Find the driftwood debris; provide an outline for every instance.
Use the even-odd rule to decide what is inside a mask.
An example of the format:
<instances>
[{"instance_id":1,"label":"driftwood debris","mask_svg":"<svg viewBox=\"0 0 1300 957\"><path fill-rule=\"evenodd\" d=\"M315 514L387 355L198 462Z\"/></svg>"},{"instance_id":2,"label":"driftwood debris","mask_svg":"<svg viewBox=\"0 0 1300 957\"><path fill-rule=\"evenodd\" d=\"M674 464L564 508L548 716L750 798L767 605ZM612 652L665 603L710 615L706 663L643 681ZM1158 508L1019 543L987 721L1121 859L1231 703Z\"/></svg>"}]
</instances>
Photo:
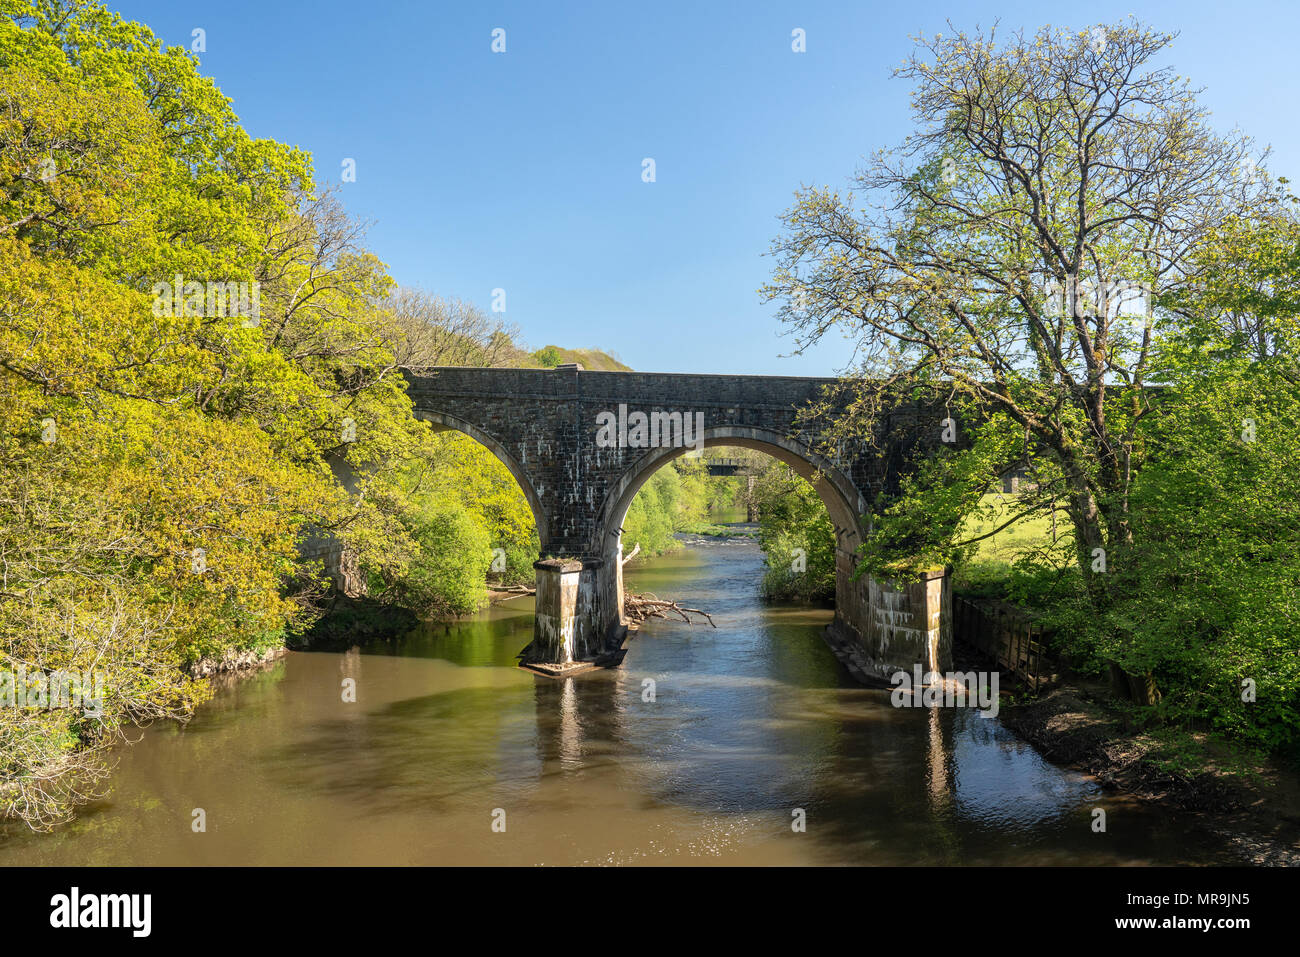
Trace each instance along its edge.
<instances>
[{"instance_id":1,"label":"driftwood debris","mask_svg":"<svg viewBox=\"0 0 1300 957\"><path fill-rule=\"evenodd\" d=\"M695 624L690 615L698 615L707 620L711 627L717 627L709 613L698 609L682 607L678 602L662 600L652 594L640 595L625 593L624 612L627 619L634 622L640 622L650 618L664 618L677 617L689 624Z\"/></svg>"},{"instance_id":2,"label":"driftwood debris","mask_svg":"<svg viewBox=\"0 0 1300 957\"><path fill-rule=\"evenodd\" d=\"M638 542L632 551L621 559L621 564L626 564L640 552L640 543Z\"/></svg>"},{"instance_id":3,"label":"driftwood debris","mask_svg":"<svg viewBox=\"0 0 1300 957\"><path fill-rule=\"evenodd\" d=\"M536 591L535 587L520 585L498 586L488 584L489 604L496 604L522 596L535 595Z\"/></svg>"},{"instance_id":4,"label":"driftwood debris","mask_svg":"<svg viewBox=\"0 0 1300 957\"><path fill-rule=\"evenodd\" d=\"M536 590L535 587L517 584L502 586L490 586L493 591L502 592L509 592L515 594L534 594Z\"/></svg>"}]
</instances>

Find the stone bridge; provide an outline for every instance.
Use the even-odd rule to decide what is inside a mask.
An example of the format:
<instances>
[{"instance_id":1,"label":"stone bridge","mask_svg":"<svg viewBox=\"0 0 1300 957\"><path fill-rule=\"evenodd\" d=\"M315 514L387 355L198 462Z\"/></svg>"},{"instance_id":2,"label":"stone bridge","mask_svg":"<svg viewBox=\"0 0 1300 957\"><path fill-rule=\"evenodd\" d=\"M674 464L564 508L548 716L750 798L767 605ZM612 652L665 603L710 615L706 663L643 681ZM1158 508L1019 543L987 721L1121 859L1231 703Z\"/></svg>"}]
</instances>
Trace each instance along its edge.
<instances>
[{"instance_id":1,"label":"stone bridge","mask_svg":"<svg viewBox=\"0 0 1300 957\"><path fill-rule=\"evenodd\" d=\"M772 455L812 482L827 508L836 532L836 611L827 639L858 677L882 682L897 671L951 669L951 602L947 576L941 569L900 588L865 577L854 580L854 554L863 539L863 517L877 493L893 491L917 444L939 440L943 410L904 402L880 418L875 440L825 454L824 419L806 414L811 404L830 397L829 414L836 412L838 379L587 371L572 367L549 370L440 367L406 375L417 415L437 428L463 432L491 450L515 477L533 512L540 537L535 635L528 657L560 674L571 665L612 653L623 641L622 523L634 496L652 473L691 449L722 445L756 449Z\"/></svg>"}]
</instances>

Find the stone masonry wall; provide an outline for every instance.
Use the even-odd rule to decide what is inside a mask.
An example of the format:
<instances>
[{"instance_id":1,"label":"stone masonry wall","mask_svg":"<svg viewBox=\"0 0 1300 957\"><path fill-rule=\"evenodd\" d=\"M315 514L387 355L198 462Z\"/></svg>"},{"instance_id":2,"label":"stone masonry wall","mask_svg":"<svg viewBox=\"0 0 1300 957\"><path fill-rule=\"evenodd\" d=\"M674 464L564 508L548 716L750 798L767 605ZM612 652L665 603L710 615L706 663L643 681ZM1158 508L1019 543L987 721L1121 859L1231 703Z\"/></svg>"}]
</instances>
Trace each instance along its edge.
<instances>
[{"instance_id":1,"label":"stone masonry wall","mask_svg":"<svg viewBox=\"0 0 1300 957\"><path fill-rule=\"evenodd\" d=\"M819 378L468 368L434 368L408 377L410 394L418 410L454 415L496 439L525 472L547 513L549 532L543 553L570 556L602 553L598 529L613 486L645 450L637 448L601 448L596 445L597 415L603 411L658 412L702 413L705 430L721 426L751 426L794 437L811 450L821 445L822 434L815 423L796 425L797 411L821 397L824 386L834 386L838 380ZM893 487L906 448L896 441L882 449L847 447L832 457L866 500ZM939 433L938 413L903 405L881 421L882 434ZM905 423L920 423L914 430Z\"/></svg>"},{"instance_id":2,"label":"stone masonry wall","mask_svg":"<svg viewBox=\"0 0 1300 957\"><path fill-rule=\"evenodd\" d=\"M610 530L627 477L645 462L647 448L601 446L597 441L599 414L672 412L701 417L704 430L735 434L738 429L761 430L780 437L806 461L826 461L843 476L837 488L856 493L857 501L844 501L843 511L859 517L880 492L893 492L915 446L939 442L943 408L902 402L878 420L876 442L842 446L822 460L824 425L800 419L800 412L840 385L838 380L817 378L471 368L434 368L408 375L409 392L418 412L476 430L510 466L543 521L542 557L607 559L591 585L600 614L617 622L621 609L621 583L616 569L615 544L601 539ZM853 528L837 560L836 632L862 650L874 679L916 664L943 668L950 659L950 600L944 575L898 589L865 579L854 581L851 550L861 538L862 528Z\"/></svg>"}]
</instances>

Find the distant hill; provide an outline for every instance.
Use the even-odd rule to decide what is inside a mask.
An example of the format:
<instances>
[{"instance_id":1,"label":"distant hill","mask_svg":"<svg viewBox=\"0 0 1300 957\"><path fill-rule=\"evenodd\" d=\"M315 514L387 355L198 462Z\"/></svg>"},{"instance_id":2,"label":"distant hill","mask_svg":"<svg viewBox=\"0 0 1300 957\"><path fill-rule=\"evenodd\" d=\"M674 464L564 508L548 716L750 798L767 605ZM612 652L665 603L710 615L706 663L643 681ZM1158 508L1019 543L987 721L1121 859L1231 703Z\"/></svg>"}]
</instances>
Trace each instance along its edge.
<instances>
[{"instance_id":1,"label":"distant hill","mask_svg":"<svg viewBox=\"0 0 1300 957\"><path fill-rule=\"evenodd\" d=\"M612 354L595 348L579 349L567 349L553 345L547 345L533 353L522 358L529 367L553 368L558 365L577 362L586 370L597 371L634 371Z\"/></svg>"}]
</instances>

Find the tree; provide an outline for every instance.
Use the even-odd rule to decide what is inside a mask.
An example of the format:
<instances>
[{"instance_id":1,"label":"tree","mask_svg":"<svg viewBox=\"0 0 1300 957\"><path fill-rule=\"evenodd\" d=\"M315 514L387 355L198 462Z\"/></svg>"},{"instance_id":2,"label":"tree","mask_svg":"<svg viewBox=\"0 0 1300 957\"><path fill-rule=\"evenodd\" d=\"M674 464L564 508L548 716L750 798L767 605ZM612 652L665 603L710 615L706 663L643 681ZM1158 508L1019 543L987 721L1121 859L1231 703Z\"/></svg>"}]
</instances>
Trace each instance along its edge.
<instances>
[{"instance_id":1,"label":"tree","mask_svg":"<svg viewBox=\"0 0 1300 957\"><path fill-rule=\"evenodd\" d=\"M422 513L417 521L415 536L420 547L407 572L398 585L404 605L422 614L443 616L470 613L482 606L486 595L484 571L492 556L487 532L464 510L434 507Z\"/></svg>"},{"instance_id":2,"label":"tree","mask_svg":"<svg viewBox=\"0 0 1300 957\"><path fill-rule=\"evenodd\" d=\"M496 366L504 364L518 351L513 344L518 332L514 326L491 316L472 304L453 298L440 297L419 289L403 287L395 292L387 305L394 324L401 333L401 343L396 350L400 367L407 369L416 369L433 366Z\"/></svg>"},{"instance_id":3,"label":"tree","mask_svg":"<svg viewBox=\"0 0 1300 957\"><path fill-rule=\"evenodd\" d=\"M1274 214L1248 221L1235 217L1213 232L1196 252L1198 279L1164 302L1172 314L1170 333L1159 342L1152 359L1170 394L1161 403L1169 412L1154 420L1147 439L1150 453L1132 488L1134 546L1120 583L1124 597L1112 617L1123 617L1135 647L1162 676L1172 692L1163 703L1167 716L1224 730L1252 744L1277 750L1300 743L1300 458L1300 323L1300 229L1294 215L1295 199L1290 197ZM1079 614L1074 627L1106 652L1113 639L1106 625Z\"/></svg>"},{"instance_id":4,"label":"tree","mask_svg":"<svg viewBox=\"0 0 1300 957\"><path fill-rule=\"evenodd\" d=\"M1159 330L1159 315L1147 308L1195 281L1202 266L1191 254L1232 212L1249 217L1277 199L1243 135L1218 136L1187 82L1154 62L1175 37L1127 22L1076 33L1046 28L999 43L995 33L926 38L897 74L916 83L911 103L918 129L899 150L881 152L855 180L870 205L861 213L837 191L804 188L784 216L785 232L772 246L778 264L764 294L783 303L780 313L802 350L835 328L856 344L859 433L890 397L922 386L947 395L968 426L997 414L1006 425L1001 440L1019 438L1017 457L1042 459L1053 472L1035 506L1041 511L1059 494L1074 528L1076 562L1097 610L1110 603L1107 574L1132 541L1129 492L1143 454L1139 424L1157 409L1150 385L1152 338ZM1154 692L1147 681L1139 693L1149 701Z\"/></svg>"},{"instance_id":5,"label":"tree","mask_svg":"<svg viewBox=\"0 0 1300 957\"><path fill-rule=\"evenodd\" d=\"M779 600L823 601L834 597L836 536L827 509L813 486L783 464L768 458L767 466L757 478L753 494L760 521L760 545L764 553L767 566L762 585L763 594L768 598Z\"/></svg>"},{"instance_id":6,"label":"tree","mask_svg":"<svg viewBox=\"0 0 1300 957\"><path fill-rule=\"evenodd\" d=\"M109 688L102 714L6 712L0 723L0 814L16 813L37 827L59 819L82 793L69 776L131 722L187 714L205 691L182 670L203 657L266 649L308 618L314 590L297 550L307 526L342 527L371 542L401 529L383 503L403 459L430 435L414 418L392 347L398 335L380 306L392 285L381 263L359 246L360 230L313 184L310 163L302 151L246 135L226 100L185 50L164 47L147 29L85 2L0 2L0 672L94 669ZM368 476L354 500L333 480L329 464L343 458ZM230 288L260 289L261 311L230 312ZM398 550L410 546L409 535L386 538Z\"/></svg>"},{"instance_id":7,"label":"tree","mask_svg":"<svg viewBox=\"0 0 1300 957\"><path fill-rule=\"evenodd\" d=\"M559 365L563 357L559 349L553 345L548 345L533 354L534 359L538 364L544 368L554 368Z\"/></svg>"}]
</instances>

